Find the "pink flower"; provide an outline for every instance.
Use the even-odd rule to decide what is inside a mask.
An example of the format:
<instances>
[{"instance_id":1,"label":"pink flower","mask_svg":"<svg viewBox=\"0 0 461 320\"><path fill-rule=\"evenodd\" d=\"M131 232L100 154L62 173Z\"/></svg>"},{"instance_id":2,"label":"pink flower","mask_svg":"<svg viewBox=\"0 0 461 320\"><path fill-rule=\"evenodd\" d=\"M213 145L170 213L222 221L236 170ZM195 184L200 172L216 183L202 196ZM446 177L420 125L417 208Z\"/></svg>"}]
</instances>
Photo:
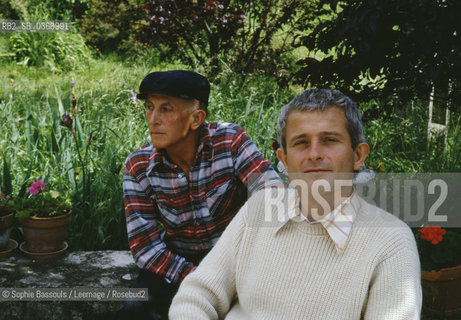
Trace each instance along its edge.
<instances>
[{"instance_id":1,"label":"pink flower","mask_svg":"<svg viewBox=\"0 0 461 320\"><path fill-rule=\"evenodd\" d=\"M41 180L37 180L36 182L32 183L29 190L30 194L37 194L42 191L44 190L44 186L47 185Z\"/></svg>"}]
</instances>

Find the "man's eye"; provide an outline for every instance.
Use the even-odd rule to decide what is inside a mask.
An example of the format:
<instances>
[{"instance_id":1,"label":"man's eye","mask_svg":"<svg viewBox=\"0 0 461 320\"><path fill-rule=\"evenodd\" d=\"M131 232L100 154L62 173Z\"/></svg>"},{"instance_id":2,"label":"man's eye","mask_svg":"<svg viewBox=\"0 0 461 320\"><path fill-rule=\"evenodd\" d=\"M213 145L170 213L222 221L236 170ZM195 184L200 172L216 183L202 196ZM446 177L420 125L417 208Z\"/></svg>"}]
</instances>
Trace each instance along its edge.
<instances>
[{"instance_id":1,"label":"man's eye","mask_svg":"<svg viewBox=\"0 0 461 320\"><path fill-rule=\"evenodd\" d=\"M329 142L335 142L339 141L335 138L329 137L327 138L325 138L324 141Z\"/></svg>"},{"instance_id":2,"label":"man's eye","mask_svg":"<svg viewBox=\"0 0 461 320\"><path fill-rule=\"evenodd\" d=\"M153 106L149 105L145 105L146 109L148 110L152 110L153 108Z\"/></svg>"},{"instance_id":3,"label":"man's eye","mask_svg":"<svg viewBox=\"0 0 461 320\"><path fill-rule=\"evenodd\" d=\"M171 111L171 108L167 107L162 107L161 110L163 112L167 112Z\"/></svg>"},{"instance_id":4,"label":"man's eye","mask_svg":"<svg viewBox=\"0 0 461 320\"><path fill-rule=\"evenodd\" d=\"M295 142L294 146L295 144L295 146L298 145L302 145L308 143L304 140L300 140L300 141Z\"/></svg>"}]
</instances>

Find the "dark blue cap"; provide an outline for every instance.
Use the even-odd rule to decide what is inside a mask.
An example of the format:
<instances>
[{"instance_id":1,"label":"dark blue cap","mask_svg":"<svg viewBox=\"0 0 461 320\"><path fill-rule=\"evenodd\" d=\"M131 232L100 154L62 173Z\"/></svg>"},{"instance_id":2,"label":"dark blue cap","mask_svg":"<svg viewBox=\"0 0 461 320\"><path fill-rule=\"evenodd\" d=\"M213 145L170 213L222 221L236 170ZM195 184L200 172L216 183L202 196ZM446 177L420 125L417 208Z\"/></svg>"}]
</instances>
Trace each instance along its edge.
<instances>
[{"instance_id":1,"label":"dark blue cap","mask_svg":"<svg viewBox=\"0 0 461 320\"><path fill-rule=\"evenodd\" d=\"M210 85L207 79L203 76L195 72L180 70L172 70L174 71L154 72L147 75L142 81L139 88L140 92L137 96L138 99L146 99L148 95L152 93L158 93L185 99L196 99L206 106L208 106L208 101L210 89Z\"/></svg>"}]
</instances>

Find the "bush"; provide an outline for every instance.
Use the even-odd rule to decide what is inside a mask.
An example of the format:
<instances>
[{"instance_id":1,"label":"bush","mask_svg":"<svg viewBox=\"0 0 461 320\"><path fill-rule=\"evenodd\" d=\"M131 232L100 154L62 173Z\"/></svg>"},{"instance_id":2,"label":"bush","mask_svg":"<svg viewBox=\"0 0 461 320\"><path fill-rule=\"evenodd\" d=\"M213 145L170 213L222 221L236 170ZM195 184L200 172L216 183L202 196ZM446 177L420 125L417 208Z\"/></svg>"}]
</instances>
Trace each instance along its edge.
<instances>
[{"instance_id":1,"label":"bush","mask_svg":"<svg viewBox=\"0 0 461 320\"><path fill-rule=\"evenodd\" d=\"M86 66L91 58L91 54L81 35L77 33L35 32L23 32L19 33L13 33L9 38L7 56L12 55L15 60L20 64L27 66L32 66L45 67L50 70L55 71L65 71L77 69ZM11 7L14 7L20 19L25 20L53 20L53 19L69 17L69 12L72 1L64 1L54 9L55 0L49 0L41 2L33 0L22 2L20 6L15 1L11 1Z\"/></svg>"},{"instance_id":2,"label":"bush","mask_svg":"<svg viewBox=\"0 0 461 320\"><path fill-rule=\"evenodd\" d=\"M86 66L91 58L90 50L86 46L82 37L77 33L23 33L12 34L10 38L10 50L14 55L15 60L24 65L31 66L45 67L53 71L65 71L77 69Z\"/></svg>"},{"instance_id":3,"label":"bush","mask_svg":"<svg viewBox=\"0 0 461 320\"><path fill-rule=\"evenodd\" d=\"M0 18L16 20L31 20L31 15L38 11L46 14L51 20L74 20L80 18L82 14L87 8L87 4L89 0L0 0Z\"/></svg>"},{"instance_id":4,"label":"bush","mask_svg":"<svg viewBox=\"0 0 461 320\"><path fill-rule=\"evenodd\" d=\"M242 73L263 72L274 75L286 66L287 53L291 50L290 43L308 27L310 22L310 17L314 17L314 11L309 10L316 1L293 0L289 1L268 0L260 1L206 0L197 1L185 0L176 1L162 0L149 1L146 8L148 13L150 25L150 33L146 37L150 44L156 46L161 45L168 55L178 57L185 63L192 65L208 66L211 75L215 75L224 69L229 68L235 72Z\"/></svg>"},{"instance_id":5,"label":"bush","mask_svg":"<svg viewBox=\"0 0 461 320\"><path fill-rule=\"evenodd\" d=\"M80 31L88 44L97 48L104 53L108 53L116 50L119 54L128 56L139 51L142 51L147 48L140 39L143 28L147 25L147 17L143 9L143 1L131 0L103 1L104 0L92 0L88 5L88 9L79 22Z\"/></svg>"}]
</instances>

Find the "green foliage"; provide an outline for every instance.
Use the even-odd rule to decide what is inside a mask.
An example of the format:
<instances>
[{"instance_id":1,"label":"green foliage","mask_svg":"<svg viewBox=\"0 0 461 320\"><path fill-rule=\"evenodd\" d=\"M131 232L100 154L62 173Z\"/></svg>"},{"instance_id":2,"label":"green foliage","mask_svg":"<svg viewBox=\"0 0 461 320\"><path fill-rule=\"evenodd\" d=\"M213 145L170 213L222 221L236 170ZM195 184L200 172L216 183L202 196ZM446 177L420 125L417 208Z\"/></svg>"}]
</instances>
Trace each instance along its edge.
<instances>
[{"instance_id":1,"label":"green foliage","mask_svg":"<svg viewBox=\"0 0 461 320\"><path fill-rule=\"evenodd\" d=\"M256 144L265 157L269 159L275 164L278 162L275 154L270 147L272 142L271 138L276 138L276 123L281 107L290 101L294 94L292 90L288 88L281 88L276 79L262 75L244 78L231 73L222 73L212 82L212 93L209 105L210 114L207 121L223 121L236 123L242 126Z\"/></svg>"},{"instance_id":2,"label":"green foliage","mask_svg":"<svg viewBox=\"0 0 461 320\"><path fill-rule=\"evenodd\" d=\"M363 102L368 101L370 97L379 98L398 97L400 102L407 103L415 98L426 99L431 91L432 86L448 89L448 83L451 82L451 89L444 101L451 101L451 109L460 111L461 105L461 65L459 57L461 53L461 21L458 16L461 9L461 1L405 0L366 0L354 1L320 0L318 6L318 15L324 17L312 32L298 43L313 52L321 52L324 56L310 57L298 61L303 66L296 74L297 82L306 85L335 87Z\"/></svg>"},{"instance_id":3,"label":"green foliage","mask_svg":"<svg viewBox=\"0 0 461 320\"><path fill-rule=\"evenodd\" d=\"M55 71L66 71L84 67L86 66L91 58L90 50L86 47L83 39L79 34L73 33L16 33L10 36L10 49L18 63L29 66L34 66L45 67L50 70Z\"/></svg>"},{"instance_id":4,"label":"green foliage","mask_svg":"<svg viewBox=\"0 0 461 320\"><path fill-rule=\"evenodd\" d=\"M88 69L81 70L72 75L78 83L75 88L78 101L78 119L75 129L82 146L82 157L87 151L87 163L88 173L86 193L78 192L72 198L73 208L73 217L69 230L69 244L75 249L119 249L127 247L126 232L124 217L121 171L124 158L146 138L144 122L137 126L137 113L140 109L133 109L127 90L137 87L137 74L144 74L149 71L141 68L135 72L129 68L124 69L119 64L108 62L101 62L97 64L90 64ZM59 125L64 112L72 114L70 87L71 76L52 73L38 69L19 66L3 65L0 82L6 86L0 86L0 97L6 98L0 104L0 154L4 153L10 159L14 193L26 195L31 181L41 177L53 186L55 190L65 194L67 190L82 190L82 167L75 149L75 142L68 129ZM91 148L86 151L86 142L91 133L97 139L92 141ZM121 134L117 128L124 128Z\"/></svg>"},{"instance_id":5,"label":"green foliage","mask_svg":"<svg viewBox=\"0 0 461 320\"><path fill-rule=\"evenodd\" d=\"M10 0L0 0L0 19L11 19L16 20L20 17L18 15L12 6Z\"/></svg>"},{"instance_id":6,"label":"green foliage","mask_svg":"<svg viewBox=\"0 0 461 320\"><path fill-rule=\"evenodd\" d=\"M3 156L3 172L1 178L1 187L0 185L1 194L5 196L7 195L11 195L13 191L11 174L10 171L10 166L8 162L7 161L5 156Z\"/></svg>"},{"instance_id":7,"label":"green foliage","mask_svg":"<svg viewBox=\"0 0 461 320\"><path fill-rule=\"evenodd\" d=\"M72 20L80 18L84 11L86 10L89 0L0 0L0 18L16 20L31 20L31 16L30 13L38 12L37 11L46 13L49 19L56 20Z\"/></svg>"},{"instance_id":8,"label":"green foliage","mask_svg":"<svg viewBox=\"0 0 461 320\"><path fill-rule=\"evenodd\" d=\"M20 218L39 217L50 217L62 215L68 213L72 207L70 191L68 191L64 194L62 194L58 191L50 189L50 187L45 185L43 190L37 191L37 194L29 193L28 196L24 198L16 196L14 201L15 205L16 217Z\"/></svg>"},{"instance_id":9,"label":"green foliage","mask_svg":"<svg viewBox=\"0 0 461 320\"><path fill-rule=\"evenodd\" d=\"M444 136L436 136L431 141L427 141L427 124L428 118L427 101L416 101L406 105L398 104L399 108L394 107L398 102L387 99L383 101L373 100L367 103L361 104L361 108L364 113L364 132L372 151L366 161L370 166L388 172L461 172L461 137L460 126L461 116L454 113L449 124L447 143L445 147ZM377 109L380 115L376 120L374 115L369 115L370 111L374 113ZM386 113L386 109L394 109L393 113ZM392 105L386 107L382 105L387 103Z\"/></svg>"},{"instance_id":10,"label":"green foliage","mask_svg":"<svg viewBox=\"0 0 461 320\"><path fill-rule=\"evenodd\" d=\"M10 166L7 161L5 156L3 156L3 163L2 174L0 174L0 216L4 216L13 212L14 203L11 197L13 192L12 181L10 170Z\"/></svg>"},{"instance_id":11,"label":"green foliage","mask_svg":"<svg viewBox=\"0 0 461 320\"><path fill-rule=\"evenodd\" d=\"M108 53L116 50L119 54L128 56L131 54L137 53L147 49L147 46L140 42L142 32L148 24L146 15L143 9L143 1L129 0L106 1L98 0L93 0L88 3L88 8L79 23L80 31L84 37L87 43L104 53Z\"/></svg>"},{"instance_id":12,"label":"green foliage","mask_svg":"<svg viewBox=\"0 0 461 320\"><path fill-rule=\"evenodd\" d=\"M211 75L216 75L222 70L228 68L235 72L247 73L252 72L263 72L274 75L279 75L280 70L287 67L288 52L292 49L289 43L309 26L309 19L314 13L311 9L315 1L300 1L296 0L286 1L271 0L263 1L236 1L232 0L206 1L198 1L184 0L179 1L157 0L148 2L147 8L150 24L150 33L145 37L152 46L161 46L168 56L173 56L190 65L203 65L207 66Z\"/></svg>"},{"instance_id":13,"label":"green foliage","mask_svg":"<svg viewBox=\"0 0 461 320\"><path fill-rule=\"evenodd\" d=\"M86 66L91 58L91 53L80 34L76 33L36 32L23 32L19 33L5 34L4 36L9 35L7 43L6 53L2 53L1 56L12 56L15 61L22 65L44 67L53 71L68 71ZM52 20L57 18L61 18L57 12L59 6L54 9L50 9L55 1L49 0L44 2L39 2L29 1L23 2L21 6L16 6L20 20Z\"/></svg>"},{"instance_id":14,"label":"green foliage","mask_svg":"<svg viewBox=\"0 0 461 320\"><path fill-rule=\"evenodd\" d=\"M56 20L69 20L74 21L75 19L79 19L87 8L89 0L29 0L29 7L28 11L32 10L36 7L40 7L44 11L48 13L49 19Z\"/></svg>"},{"instance_id":15,"label":"green foliage","mask_svg":"<svg viewBox=\"0 0 461 320\"><path fill-rule=\"evenodd\" d=\"M126 249L127 245L122 186L122 170L124 161L128 154L148 141L149 137L141 100L135 104L130 101L130 90L136 91L143 76L152 71L151 66L142 59L136 63L118 60L112 57L90 61L86 69L78 69L64 73L56 73L37 68L8 64L0 65L0 151L9 161L14 194L27 195L29 183L41 177L56 190L64 194L69 190L77 190L72 197L73 218L68 230L68 242L74 250ZM372 148L368 164L375 168L382 166L386 172L451 172L460 170L461 144L459 125L461 120L457 115L450 118L447 152L442 152L443 146L436 141L428 145L426 139L427 115L424 102L417 102L413 105L400 106L395 113L382 112L379 117L367 117L364 131ZM212 82L208 121L236 122L246 130L262 153L276 165L278 161L270 147L276 128L276 121L281 107L290 101L295 94L293 89L280 87L276 79L264 75L242 76L233 72L224 70ZM380 110L383 103L399 104L397 100L371 101L360 106L366 116L370 110ZM60 125L64 113L71 114L77 141L69 129ZM156 66L156 70L188 69L186 65L162 64ZM75 79L76 117L72 103L71 79ZM205 70L195 69L203 74Z\"/></svg>"}]
</instances>

